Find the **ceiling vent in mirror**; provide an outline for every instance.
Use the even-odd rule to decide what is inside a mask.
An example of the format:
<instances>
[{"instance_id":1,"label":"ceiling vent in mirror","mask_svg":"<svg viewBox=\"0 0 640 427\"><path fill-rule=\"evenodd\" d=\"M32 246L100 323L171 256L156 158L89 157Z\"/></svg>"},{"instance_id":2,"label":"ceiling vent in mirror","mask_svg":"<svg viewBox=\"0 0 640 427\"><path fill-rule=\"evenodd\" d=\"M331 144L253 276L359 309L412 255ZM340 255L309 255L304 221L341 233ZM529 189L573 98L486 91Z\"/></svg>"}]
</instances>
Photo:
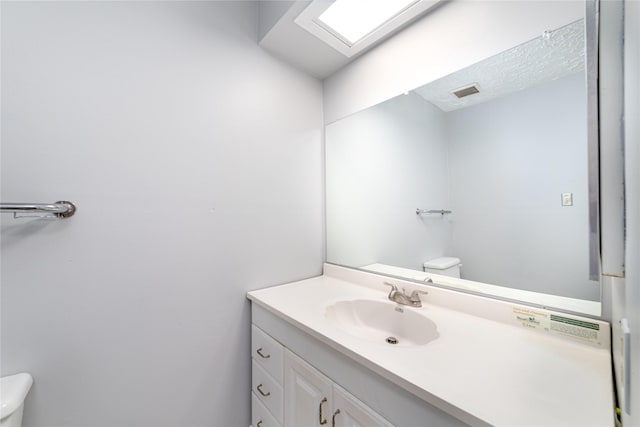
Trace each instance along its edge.
<instances>
[{"instance_id":1,"label":"ceiling vent in mirror","mask_svg":"<svg viewBox=\"0 0 640 427\"><path fill-rule=\"evenodd\" d=\"M298 16L295 20L297 24L344 55L350 57L370 46L392 32L409 23L439 2L439 0L336 0L332 1L322 0L313 0Z\"/></svg>"},{"instance_id":2,"label":"ceiling vent in mirror","mask_svg":"<svg viewBox=\"0 0 640 427\"><path fill-rule=\"evenodd\" d=\"M478 85L474 83L474 84L458 89L452 92L453 94L459 98L462 98L471 95L476 94L480 92L479 89Z\"/></svg>"}]
</instances>

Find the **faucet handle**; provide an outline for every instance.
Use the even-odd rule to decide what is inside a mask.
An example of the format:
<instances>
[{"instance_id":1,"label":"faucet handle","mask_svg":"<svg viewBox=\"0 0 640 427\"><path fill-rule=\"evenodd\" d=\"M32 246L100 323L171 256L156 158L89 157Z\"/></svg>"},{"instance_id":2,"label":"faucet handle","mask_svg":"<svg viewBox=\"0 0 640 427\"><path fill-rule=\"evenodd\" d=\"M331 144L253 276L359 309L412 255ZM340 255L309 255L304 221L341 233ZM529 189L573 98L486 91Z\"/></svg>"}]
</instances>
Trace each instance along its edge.
<instances>
[{"instance_id":1,"label":"faucet handle","mask_svg":"<svg viewBox=\"0 0 640 427\"><path fill-rule=\"evenodd\" d=\"M419 294L428 294L428 292L423 290L419 290L415 289L417 290L413 290L410 296L410 299L413 301L420 301Z\"/></svg>"},{"instance_id":2,"label":"faucet handle","mask_svg":"<svg viewBox=\"0 0 640 427\"><path fill-rule=\"evenodd\" d=\"M398 290L397 286L391 283L385 281L384 284L391 287L391 289L388 295L388 299L393 300L393 297L398 294Z\"/></svg>"},{"instance_id":3,"label":"faucet handle","mask_svg":"<svg viewBox=\"0 0 640 427\"><path fill-rule=\"evenodd\" d=\"M385 281L384 283L383 281L384 285L390 286L391 287L391 291L390 292L396 291L398 290L397 286L391 283Z\"/></svg>"}]
</instances>

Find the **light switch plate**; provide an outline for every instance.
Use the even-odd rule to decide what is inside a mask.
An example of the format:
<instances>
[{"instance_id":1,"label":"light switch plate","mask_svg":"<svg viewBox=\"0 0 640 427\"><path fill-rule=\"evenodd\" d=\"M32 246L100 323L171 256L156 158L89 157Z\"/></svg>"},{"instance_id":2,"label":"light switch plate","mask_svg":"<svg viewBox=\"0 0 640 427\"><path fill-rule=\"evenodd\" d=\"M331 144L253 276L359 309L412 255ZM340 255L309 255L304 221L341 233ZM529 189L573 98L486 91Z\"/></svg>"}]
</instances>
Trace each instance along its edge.
<instances>
[{"instance_id":1,"label":"light switch plate","mask_svg":"<svg viewBox=\"0 0 640 427\"><path fill-rule=\"evenodd\" d=\"M573 193L569 192L565 193L562 193L561 197L562 205L563 206L573 206Z\"/></svg>"}]
</instances>

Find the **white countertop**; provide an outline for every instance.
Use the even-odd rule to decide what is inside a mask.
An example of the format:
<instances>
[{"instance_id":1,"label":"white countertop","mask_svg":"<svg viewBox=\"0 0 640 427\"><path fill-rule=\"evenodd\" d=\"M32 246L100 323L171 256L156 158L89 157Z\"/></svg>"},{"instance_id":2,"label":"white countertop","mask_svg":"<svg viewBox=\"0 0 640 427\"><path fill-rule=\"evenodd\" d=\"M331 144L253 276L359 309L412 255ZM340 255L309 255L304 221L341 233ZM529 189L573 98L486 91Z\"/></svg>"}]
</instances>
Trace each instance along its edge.
<instances>
[{"instance_id":1,"label":"white countertop","mask_svg":"<svg viewBox=\"0 0 640 427\"><path fill-rule=\"evenodd\" d=\"M586 343L518 325L513 313L524 306L427 286L423 286L340 267L325 265L325 276L251 292L247 295L255 303L433 405L468 423L504 426L612 426L614 410L608 323L600 322L602 334L598 342ZM421 308L404 307L426 316L438 326L439 338L423 346L411 347L397 347L356 338L340 329L325 317L325 308L338 301L356 299L387 301L388 288L381 284L386 279L409 289L420 288L430 290ZM466 312L455 310L450 307L470 307ZM537 308L536 314L552 313Z\"/></svg>"}]
</instances>

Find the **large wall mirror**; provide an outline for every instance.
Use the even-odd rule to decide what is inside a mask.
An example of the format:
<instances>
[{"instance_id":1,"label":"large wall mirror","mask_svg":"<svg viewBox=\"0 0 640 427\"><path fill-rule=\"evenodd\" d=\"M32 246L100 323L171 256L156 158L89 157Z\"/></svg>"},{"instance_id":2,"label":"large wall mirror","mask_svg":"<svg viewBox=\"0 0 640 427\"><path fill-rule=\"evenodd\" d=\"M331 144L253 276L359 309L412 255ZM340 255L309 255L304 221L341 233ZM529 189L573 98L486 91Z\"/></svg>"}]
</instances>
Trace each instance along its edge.
<instances>
[{"instance_id":1,"label":"large wall mirror","mask_svg":"<svg viewBox=\"0 0 640 427\"><path fill-rule=\"evenodd\" d=\"M593 75L587 71L590 59L588 39L596 37L584 19L545 32L535 39L380 104L330 124L326 127L327 262L419 281L431 279L437 285L596 316L600 315L600 286L598 275L590 274L590 202L589 175L589 157L588 130L590 97L588 87Z\"/></svg>"}]
</instances>

